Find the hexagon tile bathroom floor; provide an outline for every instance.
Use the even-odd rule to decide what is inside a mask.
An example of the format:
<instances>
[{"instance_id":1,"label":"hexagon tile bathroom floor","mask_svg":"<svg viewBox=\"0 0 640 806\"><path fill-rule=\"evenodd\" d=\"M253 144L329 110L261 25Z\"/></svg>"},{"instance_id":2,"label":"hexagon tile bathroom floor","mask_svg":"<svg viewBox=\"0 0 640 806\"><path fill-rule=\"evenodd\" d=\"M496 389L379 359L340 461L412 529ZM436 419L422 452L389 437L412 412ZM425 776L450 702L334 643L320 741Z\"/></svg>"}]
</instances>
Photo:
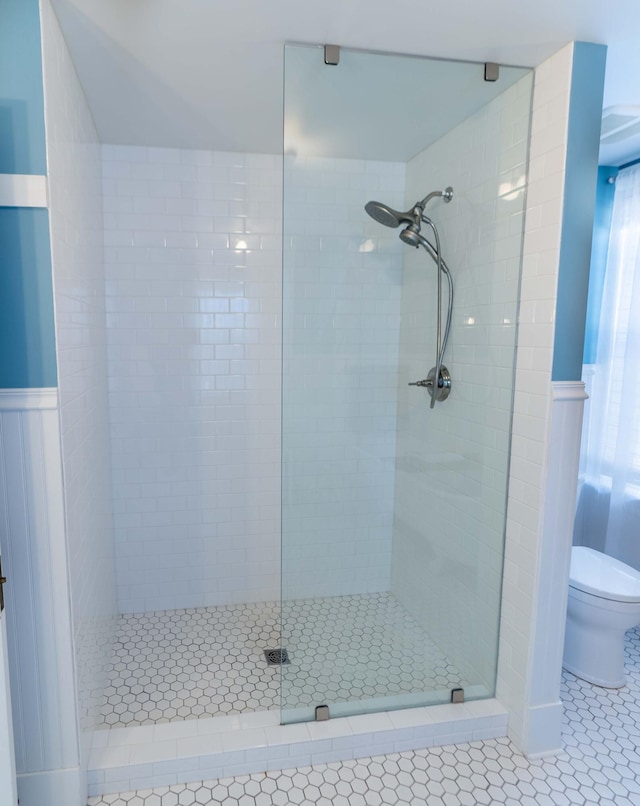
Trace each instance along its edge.
<instances>
[{"instance_id":1,"label":"hexagon tile bathroom floor","mask_svg":"<svg viewBox=\"0 0 640 806\"><path fill-rule=\"evenodd\" d=\"M569 806L573 804L597 804L601 806L638 806L640 802L640 628L626 634L628 686L619 690L607 690L590 685L567 673L563 677L562 697L565 704L564 751L555 758L530 762L515 751L508 740L500 739L282 771L94 798L89 801L90 806L277 806L379 806L401 804L416 806L475 806L479 804L506 804L514 806Z\"/></svg>"},{"instance_id":2,"label":"hexagon tile bathroom floor","mask_svg":"<svg viewBox=\"0 0 640 806\"><path fill-rule=\"evenodd\" d=\"M263 650L281 646L280 609L274 602L127 615L121 617L108 686L104 695L101 727L123 727L279 708L280 702L280 666L267 666ZM287 707L295 708L339 701L350 701L464 686L466 682L400 603L389 592L291 601L283 609L283 634L292 664L283 668L283 689Z\"/></svg>"}]
</instances>

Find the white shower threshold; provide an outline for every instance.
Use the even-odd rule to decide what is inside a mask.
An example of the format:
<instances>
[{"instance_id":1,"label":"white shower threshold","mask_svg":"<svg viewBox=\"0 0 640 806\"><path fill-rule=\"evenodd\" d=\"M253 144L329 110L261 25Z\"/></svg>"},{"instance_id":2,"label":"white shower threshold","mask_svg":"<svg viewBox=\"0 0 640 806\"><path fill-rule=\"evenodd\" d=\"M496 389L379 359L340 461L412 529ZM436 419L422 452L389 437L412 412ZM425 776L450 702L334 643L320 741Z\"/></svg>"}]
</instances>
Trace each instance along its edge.
<instances>
[{"instance_id":1,"label":"white shower threshold","mask_svg":"<svg viewBox=\"0 0 640 806\"><path fill-rule=\"evenodd\" d=\"M458 704L438 705L335 718L322 722L304 722L280 726L280 711L267 711L107 730L98 730L94 733L88 773L89 796L93 796L279 770L401 751L507 736L508 712L496 699L480 699Z\"/></svg>"}]
</instances>

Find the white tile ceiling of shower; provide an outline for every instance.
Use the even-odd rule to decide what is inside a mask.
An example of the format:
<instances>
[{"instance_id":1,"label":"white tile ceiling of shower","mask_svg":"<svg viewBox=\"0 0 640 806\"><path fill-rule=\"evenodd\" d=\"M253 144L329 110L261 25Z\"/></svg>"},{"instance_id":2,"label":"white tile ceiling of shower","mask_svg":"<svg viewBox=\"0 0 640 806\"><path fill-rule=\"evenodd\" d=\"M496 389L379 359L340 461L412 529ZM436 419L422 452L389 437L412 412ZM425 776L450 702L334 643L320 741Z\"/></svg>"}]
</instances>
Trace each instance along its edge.
<instances>
[{"instance_id":1,"label":"white tile ceiling of shower","mask_svg":"<svg viewBox=\"0 0 640 806\"><path fill-rule=\"evenodd\" d=\"M284 640L292 665L284 667L282 685L279 666L267 666L262 650L281 646L280 609L275 603L162 612L122 616L109 682L102 709L102 727L120 727L250 712L280 707L280 692L287 708L309 707L323 703L349 702L465 686L465 682L415 621L390 593L288 601L284 604L282 618Z\"/></svg>"}]
</instances>

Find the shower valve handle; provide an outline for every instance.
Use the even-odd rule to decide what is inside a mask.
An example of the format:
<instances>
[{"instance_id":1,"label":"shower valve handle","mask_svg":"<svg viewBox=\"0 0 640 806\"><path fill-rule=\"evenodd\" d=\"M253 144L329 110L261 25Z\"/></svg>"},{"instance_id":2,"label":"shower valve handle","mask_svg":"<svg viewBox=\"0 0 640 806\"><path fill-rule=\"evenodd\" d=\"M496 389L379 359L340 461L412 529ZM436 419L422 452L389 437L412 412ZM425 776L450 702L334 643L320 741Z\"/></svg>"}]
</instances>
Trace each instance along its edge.
<instances>
[{"instance_id":1,"label":"shower valve handle","mask_svg":"<svg viewBox=\"0 0 640 806\"><path fill-rule=\"evenodd\" d=\"M434 384L436 373L436 366L429 371L427 378L419 381L409 383L408 386L415 386L427 388L431 399L431 408L436 401L442 401L447 399L451 390L451 376L447 368L440 363L439 370L438 384Z\"/></svg>"}]
</instances>

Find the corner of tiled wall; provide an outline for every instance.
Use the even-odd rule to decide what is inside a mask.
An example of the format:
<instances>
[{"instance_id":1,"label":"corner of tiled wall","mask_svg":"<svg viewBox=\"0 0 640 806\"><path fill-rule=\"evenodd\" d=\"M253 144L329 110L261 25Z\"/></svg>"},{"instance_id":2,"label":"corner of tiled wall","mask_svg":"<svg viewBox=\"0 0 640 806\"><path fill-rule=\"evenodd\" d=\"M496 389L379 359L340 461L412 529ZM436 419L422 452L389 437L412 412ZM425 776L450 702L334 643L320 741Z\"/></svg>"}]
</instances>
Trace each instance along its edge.
<instances>
[{"instance_id":1,"label":"corner of tiled wall","mask_svg":"<svg viewBox=\"0 0 640 806\"><path fill-rule=\"evenodd\" d=\"M551 379L555 311L563 205L573 45L569 44L535 70L529 173L523 260L508 508L497 690L497 697L510 710L509 732L516 745L526 752L532 751L529 732L531 727L532 645L536 635L536 613L540 591L540 561L551 421L552 388ZM554 724L547 739L551 743L559 739ZM565 613L557 613L558 629L562 629ZM549 703L550 709L556 714L558 703Z\"/></svg>"},{"instance_id":2,"label":"corner of tiled wall","mask_svg":"<svg viewBox=\"0 0 640 806\"><path fill-rule=\"evenodd\" d=\"M115 597L108 416L100 145L94 122L50 0L41 0L41 9L51 244L54 294L61 450L64 476L65 526L69 567L80 734L80 762L86 772L91 734L99 708L114 637L117 613Z\"/></svg>"},{"instance_id":3,"label":"corner of tiled wall","mask_svg":"<svg viewBox=\"0 0 640 806\"><path fill-rule=\"evenodd\" d=\"M393 547L392 590L409 611L428 624L428 632L466 679L493 692L498 626L513 373L532 76L525 71L514 84L407 163L407 194L403 210L432 189L454 186L452 204L434 201L429 212L438 225L443 253L455 281L455 312L445 362L453 372L453 393L446 403L429 411L426 391L407 388L407 381L423 377L436 349L433 328L436 276L423 252L406 251L404 260L397 460L396 511Z\"/></svg>"}]
</instances>

